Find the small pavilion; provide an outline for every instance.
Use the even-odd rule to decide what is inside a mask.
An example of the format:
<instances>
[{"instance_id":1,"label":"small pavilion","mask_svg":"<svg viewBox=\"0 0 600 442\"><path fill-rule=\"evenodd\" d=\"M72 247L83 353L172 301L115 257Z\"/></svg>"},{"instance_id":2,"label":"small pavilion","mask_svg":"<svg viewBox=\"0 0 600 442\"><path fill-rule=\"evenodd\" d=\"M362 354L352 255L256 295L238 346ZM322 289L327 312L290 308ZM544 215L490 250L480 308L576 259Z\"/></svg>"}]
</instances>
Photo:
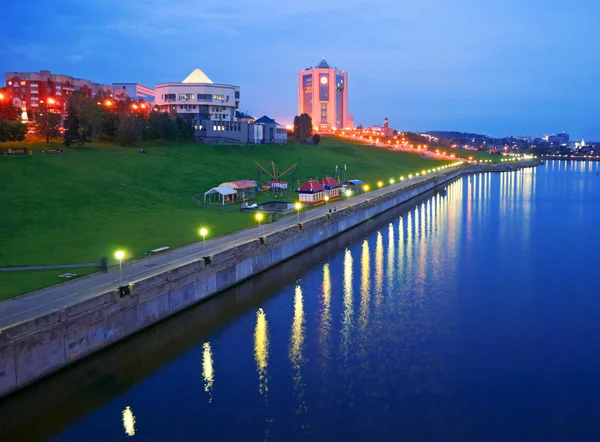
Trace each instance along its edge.
<instances>
[{"instance_id":1,"label":"small pavilion","mask_svg":"<svg viewBox=\"0 0 600 442\"><path fill-rule=\"evenodd\" d=\"M309 205L313 205L318 204L324 202L325 190L323 186L318 180L310 179L298 189L299 199L300 203Z\"/></svg>"}]
</instances>

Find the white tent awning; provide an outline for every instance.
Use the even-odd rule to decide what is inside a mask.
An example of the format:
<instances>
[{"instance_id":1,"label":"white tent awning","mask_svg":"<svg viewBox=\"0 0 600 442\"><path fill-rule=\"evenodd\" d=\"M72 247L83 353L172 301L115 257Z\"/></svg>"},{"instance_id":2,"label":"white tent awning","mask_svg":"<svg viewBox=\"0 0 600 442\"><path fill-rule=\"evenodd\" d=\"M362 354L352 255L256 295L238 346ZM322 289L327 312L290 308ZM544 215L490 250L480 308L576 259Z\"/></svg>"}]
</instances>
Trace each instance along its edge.
<instances>
[{"instance_id":1,"label":"white tent awning","mask_svg":"<svg viewBox=\"0 0 600 442\"><path fill-rule=\"evenodd\" d=\"M237 195L237 191L231 187L229 186L220 186L211 189L204 194L204 202L206 205L206 197L210 195L216 194L220 194L224 203L225 196L233 195Z\"/></svg>"}]
</instances>

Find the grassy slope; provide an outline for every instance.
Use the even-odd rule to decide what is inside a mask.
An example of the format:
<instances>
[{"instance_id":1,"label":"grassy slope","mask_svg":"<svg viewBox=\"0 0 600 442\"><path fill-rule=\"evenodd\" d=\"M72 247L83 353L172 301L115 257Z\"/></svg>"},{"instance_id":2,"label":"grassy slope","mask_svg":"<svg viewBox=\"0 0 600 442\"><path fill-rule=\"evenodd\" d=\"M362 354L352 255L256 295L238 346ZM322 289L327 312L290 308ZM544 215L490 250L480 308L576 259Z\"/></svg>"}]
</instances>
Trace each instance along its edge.
<instances>
[{"instance_id":1,"label":"grassy slope","mask_svg":"<svg viewBox=\"0 0 600 442\"><path fill-rule=\"evenodd\" d=\"M205 225L213 237L255 225L252 215L239 212L238 206L213 206L199 207L191 201L193 195L202 196L205 191L225 181L257 178L255 159L267 167L272 159L282 169L299 162L295 180L301 180L333 174L336 165L348 167L348 178L357 178L371 183L445 163L421 158L415 155L355 144L334 139L324 139L321 146L206 146L194 144L148 147L146 156L136 149L94 144L84 150L67 150L64 155L34 155L27 157L0 157L0 265L36 265L96 262L103 256L110 256L118 248L126 249L130 258L140 258L144 250L167 245L174 248L198 241L197 228ZM285 199L291 202L296 197L291 191ZM0 286L7 279L0 272ZM264 194L260 199L270 199Z\"/></svg>"}]
</instances>

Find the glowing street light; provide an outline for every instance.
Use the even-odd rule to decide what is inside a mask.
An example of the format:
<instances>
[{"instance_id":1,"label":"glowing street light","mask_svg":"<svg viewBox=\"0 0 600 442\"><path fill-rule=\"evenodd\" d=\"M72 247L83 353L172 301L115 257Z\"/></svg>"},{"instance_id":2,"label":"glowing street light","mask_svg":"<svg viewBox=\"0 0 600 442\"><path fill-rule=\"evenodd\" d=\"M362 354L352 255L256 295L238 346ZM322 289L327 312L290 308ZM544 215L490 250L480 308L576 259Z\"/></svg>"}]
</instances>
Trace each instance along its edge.
<instances>
[{"instance_id":1,"label":"glowing street light","mask_svg":"<svg viewBox=\"0 0 600 442\"><path fill-rule=\"evenodd\" d=\"M120 285L122 285L122 260L124 259L125 255L125 254L123 251L119 250L120 251L116 251L115 256L119 261L120 273Z\"/></svg>"},{"instance_id":2,"label":"glowing street light","mask_svg":"<svg viewBox=\"0 0 600 442\"><path fill-rule=\"evenodd\" d=\"M394 179L390 179L389 181L390 185L392 185L396 182L395 181Z\"/></svg>"},{"instance_id":3,"label":"glowing street light","mask_svg":"<svg viewBox=\"0 0 600 442\"><path fill-rule=\"evenodd\" d=\"M302 204L300 202L296 202L294 205L294 208L297 210L298 224L300 223L300 211L302 208Z\"/></svg>"},{"instance_id":4,"label":"glowing street light","mask_svg":"<svg viewBox=\"0 0 600 442\"><path fill-rule=\"evenodd\" d=\"M349 199L352 194L352 191L350 190L346 190L345 195L348 199Z\"/></svg>"},{"instance_id":5,"label":"glowing street light","mask_svg":"<svg viewBox=\"0 0 600 442\"><path fill-rule=\"evenodd\" d=\"M106 100L104 104L108 107L112 106L113 103L109 100Z\"/></svg>"},{"instance_id":6,"label":"glowing street light","mask_svg":"<svg viewBox=\"0 0 600 442\"><path fill-rule=\"evenodd\" d=\"M326 195L325 194L324 199L326 205L326 207L329 200L330 199L328 195Z\"/></svg>"},{"instance_id":7,"label":"glowing street light","mask_svg":"<svg viewBox=\"0 0 600 442\"><path fill-rule=\"evenodd\" d=\"M366 183L363 187L363 191L366 192L368 192L370 190L370 186L367 184Z\"/></svg>"},{"instance_id":8,"label":"glowing street light","mask_svg":"<svg viewBox=\"0 0 600 442\"><path fill-rule=\"evenodd\" d=\"M400 176L399 179L400 181L404 181L405 177L404 176Z\"/></svg>"},{"instance_id":9,"label":"glowing street light","mask_svg":"<svg viewBox=\"0 0 600 442\"><path fill-rule=\"evenodd\" d=\"M136 110L138 109L138 105L136 104L132 104L132 108Z\"/></svg>"},{"instance_id":10,"label":"glowing street light","mask_svg":"<svg viewBox=\"0 0 600 442\"><path fill-rule=\"evenodd\" d=\"M0 100L4 100L5 97L3 93L0 93Z\"/></svg>"},{"instance_id":11,"label":"glowing street light","mask_svg":"<svg viewBox=\"0 0 600 442\"><path fill-rule=\"evenodd\" d=\"M52 98L48 98L47 101L47 103L52 105L56 103L56 101Z\"/></svg>"},{"instance_id":12,"label":"glowing street light","mask_svg":"<svg viewBox=\"0 0 600 442\"><path fill-rule=\"evenodd\" d=\"M264 218L264 217L263 213L257 213L255 216L255 217L258 222L259 236L261 233L261 222Z\"/></svg>"},{"instance_id":13,"label":"glowing street light","mask_svg":"<svg viewBox=\"0 0 600 442\"><path fill-rule=\"evenodd\" d=\"M202 236L203 240L203 246L204 252L206 252L206 248L205 243L206 236L208 232L206 228L203 227L199 229L199 234Z\"/></svg>"}]
</instances>

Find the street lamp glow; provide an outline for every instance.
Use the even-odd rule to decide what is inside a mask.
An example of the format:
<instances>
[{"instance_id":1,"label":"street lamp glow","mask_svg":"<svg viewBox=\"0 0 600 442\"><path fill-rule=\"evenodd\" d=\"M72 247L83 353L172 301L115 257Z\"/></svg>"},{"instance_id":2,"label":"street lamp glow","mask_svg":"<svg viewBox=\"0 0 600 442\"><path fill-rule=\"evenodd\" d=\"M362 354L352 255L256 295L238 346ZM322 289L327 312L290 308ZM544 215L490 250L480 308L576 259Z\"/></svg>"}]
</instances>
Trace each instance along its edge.
<instances>
[{"instance_id":1,"label":"street lamp glow","mask_svg":"<svg viewBox=\"0 0 600 442\"><path fill-rule=\"evenodd\" d=\"M330 199L328 195L326 195L325 197L324 195L324 200L326 204L327 204L327 203L329 200Z\"/></svg>"},{"instance_id":2,"label":"street lamp glow","mask_svg":"<svg viewBox=\"0 0 600 442\"><path fill-rule=\"evenodd\" d=\"M378 181L377 184L377 185L380 189L383 185L383 182L382 181Z\"/></svg>"},{"instance_id":3,"label":"street lamp glow","mask_svg":"<svg viewBox=\"0 0 600 442\"><path fill-rule=\"evenodd\" d=\"M106 100L105 103L105 105L109 107L112 106L112 102L110 100Z\"/></svg>"},{"instance_id":4,"label":"street lamp glow","mask_svg":"<svg viewBox=\"0 0 600 442\"><path fill-rule=\"evenodd\" d=\"M47 101L48 104L55 104L55 100L52 98L48 98Z\"/></svg>"},{"instance_id":5,"label":"street lamp glow","mask_svg":"<svg viewBox=\"0 0 600 442\"><path fill-rule=\"evenodd\" d=\"M401 181L404 181L405 177L404 179L404 176L403 176L399 177L400 182Z\"/></svg>"},{"instance_id":6,"label":"street lamp glow","mask_svg":"<svg viewBox=\"0 0 600 442\"><path fill-rule=\"evenodd\" d=\"M296 202L294 205L294 207L297 211L297 214L298 224L300 224L300 211L302 208L302 204L300 202Z\"/></svg>"},{"instance_id":7,"label":"street lamp glow","mask_svg":"<svg viewBox=\"0 0 600 442\"><path fill-rule=\"evenodd\" d=\"M122 260L123 260L125 256L125 252L120 250L115 252L115 258L119 260L120 278L120 286L122 283Z\"/></svg>"},{"instance_id":8,"label":"street lamp glow","mask_svg":"<svg viewBox=\"0 0 600 442\"><path fill-rule=\"evenodd\" d=\"M351 190L346 190L345 195L345 196L349 198L352 194Z\"/></svg>"},{"instance_id":9,"label":"street lamp glow","mask_svg":"<svg viewBox=\"0 0 600 442\"><path fill-rule=\"evenodd\" d=\"M205 242L206 236L208 232L206 228L203 227L199 229L199 232L203 239L203 246L205 252L206 250Z\"/></svg>"},{"instance_id":10,"label":"street lamp glow","mask_svg":"<svg viewBox=\"0 0 600 442\"><path fill-rule=\"evenodd\" d=\"M391 179L389 180L390 184L391 185L395 183L395 180L393 179Z\"/></svg>"},{"instance_id":11,"label":"street lamp glow","mask_svg":"<svg viewBox=\"0 0 600 442\"><path fill-rule=\"evenodd\" d=\"M370 186L367 184L366 183L363 187L363 191L366 192L368 192L370 190Z\"/></svg>"}]
</instances>

